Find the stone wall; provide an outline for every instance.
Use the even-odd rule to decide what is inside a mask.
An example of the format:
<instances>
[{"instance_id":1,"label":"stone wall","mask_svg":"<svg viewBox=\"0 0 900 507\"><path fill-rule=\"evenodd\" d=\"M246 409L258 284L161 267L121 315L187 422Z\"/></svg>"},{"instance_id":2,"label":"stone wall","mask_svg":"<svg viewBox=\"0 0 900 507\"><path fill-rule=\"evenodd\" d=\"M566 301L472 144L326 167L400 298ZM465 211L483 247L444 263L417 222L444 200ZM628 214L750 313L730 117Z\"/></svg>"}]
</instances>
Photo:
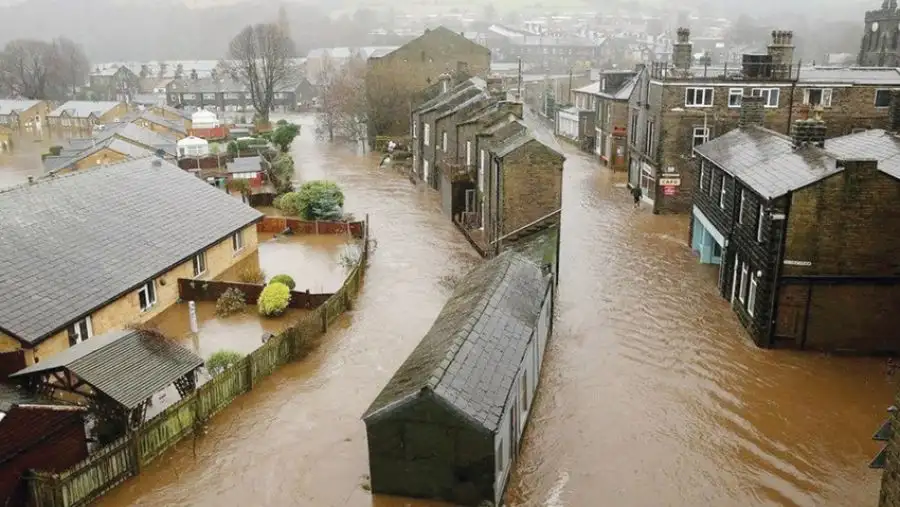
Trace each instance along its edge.
<instances>
[{"instance_id":1,"label":"stone wall","mask_svg":"<svg viewBox=\"0 0 900 507\"><path fill-rule=\"evenodd\" d=\"M502 165L502 235L508 234L548 215L561 208L562 171L564 158L558 153L537 141L532 141L504 157Z\"/></svg>"}]
</instances>

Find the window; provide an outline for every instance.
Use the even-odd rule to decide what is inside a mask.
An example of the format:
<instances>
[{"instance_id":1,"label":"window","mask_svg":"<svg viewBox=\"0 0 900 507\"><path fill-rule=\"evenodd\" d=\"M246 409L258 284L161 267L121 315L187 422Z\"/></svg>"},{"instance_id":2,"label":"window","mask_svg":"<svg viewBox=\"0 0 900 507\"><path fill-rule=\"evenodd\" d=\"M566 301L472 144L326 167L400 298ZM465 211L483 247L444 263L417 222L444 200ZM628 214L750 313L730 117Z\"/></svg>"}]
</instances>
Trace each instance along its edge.
<instances>
[{"instance_id":1,"label":"window","mask_svg":"<svg viewBox=\"0 0 900 507\"><path fill-rule=\"evenodd\" d=\"M713 88L686 88L685 97L685 107L705 107L712 106L713 102L714 90Z\"/></svg>"},{"instance_id":2,"label":"window","mask_svg":"<svg viewBox=\"0 0 900 507\"><path fill-rule=\"evenodd\" d=\"M804 104L814 106L831 107L832 99L832 89L814 88L804 89Z\"/></svg>"},{"instance_id":3,"label":"window","mask_svg":"<svg viewBox=\"0 0 900 507\"><path fill-rule=\"evenodd\" d=\"M891 98L891 90L885 89L880 89L875 91L875 107L880 108L885 108L890 106Z\"/></svg>"},{"instance_id":4,"label":"window","mask_svg":"<svg viewBox=\"0 0 900 507\"><path fill-rule=\"evenodd\" d=\"M765 215L764 207L761 205L759 205L758 217L757 232L757 241L762 243L763 239L763 226Z\"/></svg>"},{"instance_id":5,"label":"window","mask_svg":"<svg viewBox=\"0 0 900 507\"><path fill-rule=\"evenodd\" d=\"M730 88L729 91L728 106L731 108L736 108L740 107L742 103L743 89L741 88Z\"/></svg>"},{"instance_id":6,"label":"window","mask_svg":"<svg viewBox=\"0 0 900 507\"><path fill-rule=\"evenodd\" d=\"M694 127L692 133L692 147L696 147L709 141L709 135L710 131L708 127Z\"/></svg>"},{"instance_id":7,"label":"window","mask_svg":"<svg viewBox=\"0 0 900 507\"><path fill-rule=\"evenodd\" d=\"M203 99L208 100L215 100L216 98L216 94L214 93L203 93L202 95Z\"/></svg>"},{"instance_id":8,"label":"window","mask_svg":"<svg viewBox=\"0 0 900 507\"><path fill-rule=\"evenodd\" d=\"M446 131L442 131L442 151L446 153L448 148L448 136Z\"/></svg>"},{"instance_id":9,"label":"window","mask_svg":"<svg viewBox=\"0 0 900 507\"><path fill-rule=\"evenodd\" d=\"M424 138L423 142L425 146L429 146L430 144L430 124L426 123L425 122L423 129L423 134Z\"/></svg>"},{"instance_id":10,"label":"window","mask_svg":"<svg viewBox=\"0 0 900 507\"><path fill-rule=\"evenodd\" d=\"M139 304L141 311L146 311L152 307L157 301L155 289L155 280L151 280L144 284L138 291Z\"/></svg>"},{"instance_id":11,"label":"window","mask_svg":"<svg viewBox=\"0 0 900 507\"><path fill-rule=\"evenodd\" d=\"M638 120L639 116L638 115L638 111L632 111L631 128L631 144L636 145L637 140Z\"/></svg>"},{"instance_id":12,"label":"window","mask_svg":"<svg viewBox=\"0 0 900 507\"><path fill-rule=\"evenodd\" d=\"M187 93L183 94L183 99L186 100L192 100L196 99L196 95L192 93Z\"/></svg>"},{"instance_id":13,"label":"window","mask_svg":"<svg viewBox=\"0 0 900 507\"><path fill-rule=\"evenodd\" d=\"M413 121L412 128L412 136L414 139L417 138L417 121Z\"/></svg>"},{"instance_id":14,"label":"window","mask_svg":"<svg viewBox=\"0 0 900 507\"><path fill-rule=\"evenodd\" d=\"M755 310L755 303L758 284L758 280L755 273L751 273L750 278L749 293L747 299L747 310L750 316L754 316Z\"/></svg>"},{"instance_id":15,"label":"window","mask_svg":"<svg viewBox=\"0 0 900 507\"><path fill-rule=\"evenodd\" d=\"M715 175L716 177L715 171L711 171L710 173L709 192L709 196L712 197L714 193L714 189ZM724 172L723 174L723 180L724 178Z\"/></svg>"},{"instance_id":16,"label":"window","mask_svg":"<svg viewBox=\"0 0 900 507\"><path fill-rule=\"evenodd\" d=\"M749 268L748 265L745 261L742 265L741 273L741 277L739 290L738 297L741 303L745 303L746 298L747 280Z\"/></svg>"},{"instance_id":17,"label":"window","mask_svg":"<svg viewBox=\"0 0 900 507\"><path fill-rule=\"evenodd\" d=\"M654 122L652 120L648 120L646 129L645 148L645 154L652 157L653 153Z\"/></svg>"},{"instance_id":18,"label":"window","mask_svg":"<svg viewBox=\"0 0 900 507\"><path fill-rule=\"evenodd\" d=\"M192 259L194 277L198 277L206 272L206 252L202 252L197 255Z\"/></svg>"},{"instance_id":19,"label":"window","mask_svg":"<svg viewBox=\"0 0 900 507\"><path fill-rule=\"evenodd\" d=\"M742 189L740 195L740 204L738 212L738 224L741 225L743 224L744 209L746 197L745 196L745 190Z\"/></svg>"},{"instance_id":20,"label":"window","mask_svg":"<svg viewBox=\"0 0 900 507\"><path fill-rule=\"evenodd\" d=\"M68 334L70 346L80 343L92 337L93 335L92 324L90 316L85 317L85 318L74 323L68 328Z\"/></svg>"},{"instance_id":21,"label":"window","mask_svg":"<svg viewBox=\"0 0 900 507\"><path fill-rule=\"evenodd\" d=\"M764 101L764 107L769 108L776 108L779 104L780 90L777 88L755 88L751 91L753 96L763 97Z\"/></svg>"},{"instance_id":22,"label":"window","mask_svg":"<svg viewBox=\"0 0 900 507\"><path fill-rule=\"evenodd\" d=\"M528 374L527 370L523 370L523 373L520 385L521 385L521 405L523 413L527 413L529 406L528 379Z\"/></svg>"},{"instance_id":23,"label":"window","mask_svg":"<svg viewBox=\"0 0 900 507\"><path fill-rule=\"evenodd\" d=\"M700 174L699 183L699 187L701 191L704 189L704 182L706 174L706 161L701 159Z\"/></svg>"},{"instance_id":24,"label":"window","mask_svg":"<svg viewBox=\"0 0 900 507\"><path fill-rule=\"evenodd\" d=\"M723 172L721 182L721 186L719 200L719 205L720 209L725 210L726 186L726 178Z\"/></svg>"},{"instance_id":25,"label":"window","mask_svg":"<svg viewBox=\"0 0 900 507\"><path fill-rule=\"evenodd\" d=\"M472 165L472 150L471 141L466 141L466 165L469 167L473 166Z\"/></svg>"},{"instance_id":26,"label":"window","mask_svg":"<svg viewBox=\"0 0 900 507\"><path fill-rule=\"evenodd\" d=\"M233 251L236 252L240 251L244 246L243 235L243 231L239 231L232 234L232 241Z\"/></svg>"}]
</instances>

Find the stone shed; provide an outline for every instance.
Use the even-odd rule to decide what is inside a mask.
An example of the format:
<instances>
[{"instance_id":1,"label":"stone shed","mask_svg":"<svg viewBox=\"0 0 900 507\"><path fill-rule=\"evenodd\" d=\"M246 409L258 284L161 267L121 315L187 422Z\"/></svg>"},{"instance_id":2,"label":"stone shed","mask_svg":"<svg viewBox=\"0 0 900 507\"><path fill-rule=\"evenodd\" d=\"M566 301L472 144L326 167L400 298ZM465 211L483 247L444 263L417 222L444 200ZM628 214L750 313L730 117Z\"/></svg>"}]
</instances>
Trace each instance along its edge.
<instances>
[{"instance_id":1,"label":"stone shed","mask_svg":"<svg viewBox=\"0 0 900 507\"><path fill-rule=\"evenodd\" d=\"M551 331L553 287L551 270L540 255L521 249L507 251L474 269L460 283L428 332L363 415L367 430L372 493L444 500L464 505L476 505L485 501L499 504L518 451L538 382L544 349Z\"/></svg>"}]
</instances>

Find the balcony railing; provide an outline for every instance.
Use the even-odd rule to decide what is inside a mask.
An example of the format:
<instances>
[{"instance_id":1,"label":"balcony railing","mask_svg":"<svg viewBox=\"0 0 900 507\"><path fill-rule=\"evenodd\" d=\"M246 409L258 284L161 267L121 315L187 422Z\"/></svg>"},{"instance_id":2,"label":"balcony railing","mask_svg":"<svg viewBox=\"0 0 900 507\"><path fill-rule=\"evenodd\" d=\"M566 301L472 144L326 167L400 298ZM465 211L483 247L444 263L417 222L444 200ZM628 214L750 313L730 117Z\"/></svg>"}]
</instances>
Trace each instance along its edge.
<instances>
[{"instance_id":1,"label":"balcony railing","mask_svg":"<svg viewBox=\"0 0 900 507\"><path fill-rule=\"evenodd\" d=\"M669 62L653 62L650 67L650 77L654 79L668 81L712 80L731 81L794 81L798 78L801 65L801 62L788 64L765 62L746 62L742 64L735 63L719 65L706 64L702 65L693 65L689 69L679 68Z\"/></svg>"}]
</instances>

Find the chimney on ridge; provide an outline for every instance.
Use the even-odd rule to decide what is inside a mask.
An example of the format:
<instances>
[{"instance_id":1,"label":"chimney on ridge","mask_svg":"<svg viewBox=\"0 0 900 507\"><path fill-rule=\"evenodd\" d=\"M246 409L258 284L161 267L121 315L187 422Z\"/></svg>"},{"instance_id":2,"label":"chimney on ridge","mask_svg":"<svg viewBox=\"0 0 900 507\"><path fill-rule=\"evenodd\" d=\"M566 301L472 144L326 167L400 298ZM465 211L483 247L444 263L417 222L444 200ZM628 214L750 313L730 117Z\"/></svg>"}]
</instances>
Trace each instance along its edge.
<instances>
[{"instance_id":1,"label":"chimney on ridge","mask_svg":"<svg viewBox=\"0 0 900 507\"><path fill-rule=\"evenodd\" d=\"M677 29L677 40L673 45L673 64L676 69L690 70L693 58L693 50L690 41L690 29L682 27Z\"/></svg>"},{"instance_id":2,"label":"chimney on ridge","mask_svg":"<svg viewBox=\"0 0 900 507\"><path fill-rule=\"evenodd\" d=\"M773 38L767 48L767 53L771 59L772 65L772 76L776 78L790 78L793 65L794 52L793 37L793 31L774 30L771 34Z\"/></svg>"},{"instance_id":3,"label":"chimney on ridge","mask_svg":"<svg viewBox=\"0 0 900 507\"><path fill-rule=\"evenodd\" d=\"M448 73L442 73L438 78L440 85L440 93L445 93L449 91L451 87L451 75Z\"/></svg>"},{"instance_id":4,"label":"chimney on ridge","mask_svg":"<svg viewBox=\"0 0 900 507\"><path fill-rule=\"evenodd\" d=\"M900 90L892 90L888 115L888 131L895 133L900 133Z\"/></svg>"},{"instance_id":5,"label":"chimney on ridge","mask_svg":"<svg viewBox=\"0 0 900 507\"><path fill-rule=\"evenodd\" d=\"M741 100L740 112L739 127L746 127L752 125L762 125L765 117L764 101L764 97L760 96L750 96L744 95Z\"/></svg>"},{"instance_id":6,"label":"chimney on ridge","mask_svg":"<svg viewBox=\"0 0 900 507\"><path fill-rule=\"evenodd\" d=\"M810 145L824 149L827 130L825 122L818 118L803 120L796 120L791 127L791 135L794 147L797 148Z\"/></svg>"}]
</instances>

